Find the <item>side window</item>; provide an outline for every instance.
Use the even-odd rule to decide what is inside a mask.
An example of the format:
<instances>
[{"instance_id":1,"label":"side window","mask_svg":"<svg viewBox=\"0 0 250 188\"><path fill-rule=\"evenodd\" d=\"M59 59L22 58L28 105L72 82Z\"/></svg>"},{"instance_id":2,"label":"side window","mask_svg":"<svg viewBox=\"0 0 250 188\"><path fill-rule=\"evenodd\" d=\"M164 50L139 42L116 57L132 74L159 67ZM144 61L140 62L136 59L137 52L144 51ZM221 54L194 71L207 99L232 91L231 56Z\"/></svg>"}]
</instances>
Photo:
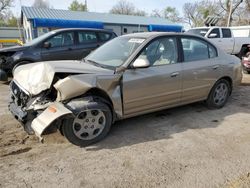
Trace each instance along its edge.
<instances>
[{"instance_id":1,"label":"side window","mask_svg":"<svg viewBox=\"0 0 250 188\"><path fill-rule=\"evenodd\" d=\"M229 29L223 28L222 31L223 38L231 38L232 37L231 32L231 30Z\"/></svg>"},{"instance_id":2,"label":"side window","mask_svg":"<svg viewBox=\"0 0 250 188\"><path fill-rule=\"evenodd\" d=\"M95 32L87 31L78 31L78 35L79 43L81 44L96 43L97 41L97 37Z\"/></svg>"},{"instance_id":3,"label":"side window","mask_svg":"<svg viewBox=\"0 0 250 188\"><path fill-rule=\"evenodd\" d=\"M60 47L64 46L73 45L74 43L74 33L72 32L65 32L67 33L62 33L54 36L47 41L48 42L52 43L51 44L51 47Z\"/></svg>"},{"instance_id":4,"label":"side window","mask_svg":"<svg viewBox=\"0 0 250 188\"><path fill-rule=\"evenodd\" d=\"M218 28L216 28L212 30L209 35L208 38L220 38L220 32Z\"/></svg>"},{"instance_id":5,"label":"side window","mask_svg":"<svg viewBox=\"0 0 250 188\"><path fill-rule=\"evenodd\" d=\"M151 66L154 66L172 64L177 63L178 52L177 51L176 39L174 38L162 38L157 40L156 40L149 44L143 51L140 56L142 56L142 58L145 58L150 62Z\"/></svg>"},{"instance_id":6,"label":"side window","mask_svg":"<svg viewBox=\"0 0 250 188\"><path fill-rule=\"evenodd\" d=\"M210 58L214 58L218 56L217 53L217 52L216 48L211 45L209 45L209 56Z\"/></svg>"},{"instance_id":7,"label":"side window","mask_svg":"<svg viewBox=\"0 0 250 188\"><path fill-rule=\"evenodd\" d=\"M183 48L184 57L184 61L187 62L193 61L204 60L209 58L208 48L208 44L204 41L198 39L192 38L182 38L181 40Z\"/></svg>"},{"instance_id":8,"label":"side window","mask_svg":"<svg viewBox=\"0 0 250 188\"><path fill-rule=\"evenodd\" d=\"M100 41L104 42L102 41L107 41L111 38L111 34L110 33L106 33L100 32L98 33L100 40Z\"/></svg>"}]
</instances>

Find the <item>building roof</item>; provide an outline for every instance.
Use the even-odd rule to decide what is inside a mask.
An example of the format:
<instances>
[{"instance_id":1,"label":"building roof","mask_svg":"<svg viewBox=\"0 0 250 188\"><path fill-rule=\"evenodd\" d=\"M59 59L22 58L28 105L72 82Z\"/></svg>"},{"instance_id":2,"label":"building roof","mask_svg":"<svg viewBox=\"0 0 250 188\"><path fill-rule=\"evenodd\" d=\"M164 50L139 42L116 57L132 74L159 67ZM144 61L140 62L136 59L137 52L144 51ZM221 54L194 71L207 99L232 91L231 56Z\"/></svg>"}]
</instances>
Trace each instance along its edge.
<instances>
[{"instance_id":1,"label":"building roof","mask_svg":"<svg viewBox=\"0 0 250 188\"><path fill-rule=\"evenodd\" d=\"M99 22L116 24L141 25L146 25L153 24L160 25L173 24L167 20L163 18L152 17L136 16L127 15L123 15L104 13L89 12L75 11L56 9L39 8L31 7L24 7L24 5L21 9L21 14L26 16L28 20L38 18L55 19L76 20L95 21Z\"/></svg>"}]
</instances>

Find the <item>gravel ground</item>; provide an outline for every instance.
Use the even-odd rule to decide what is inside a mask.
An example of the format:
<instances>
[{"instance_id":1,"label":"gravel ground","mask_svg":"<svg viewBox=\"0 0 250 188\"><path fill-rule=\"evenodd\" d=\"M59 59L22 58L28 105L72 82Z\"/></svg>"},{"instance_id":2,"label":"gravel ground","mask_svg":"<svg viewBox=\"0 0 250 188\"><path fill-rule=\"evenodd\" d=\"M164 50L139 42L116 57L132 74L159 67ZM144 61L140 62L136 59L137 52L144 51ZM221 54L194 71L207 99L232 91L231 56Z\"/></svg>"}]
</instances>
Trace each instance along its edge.
<instances>
[{"instance_id":1,"label":"gravel ground","mask_svg":"<svg viewBox=\"0 0 250 188\"><path fill-rule=\"evenodd\" d=\"M35 136L28 136L16 120L10 114L7 109L8 93L8 86L0 84L0 187L129 187L190 187L194 188L225 187L250 187L250 79L250 75L244 75L242 86L235 90L226 106L218 110L208 110L201 102L137 117L118 122L113 126L108 137L99 143L87 148L80 148L70 144L58 133L46 135L44 144L40 143Z\"/></svg>"}]
</instances>

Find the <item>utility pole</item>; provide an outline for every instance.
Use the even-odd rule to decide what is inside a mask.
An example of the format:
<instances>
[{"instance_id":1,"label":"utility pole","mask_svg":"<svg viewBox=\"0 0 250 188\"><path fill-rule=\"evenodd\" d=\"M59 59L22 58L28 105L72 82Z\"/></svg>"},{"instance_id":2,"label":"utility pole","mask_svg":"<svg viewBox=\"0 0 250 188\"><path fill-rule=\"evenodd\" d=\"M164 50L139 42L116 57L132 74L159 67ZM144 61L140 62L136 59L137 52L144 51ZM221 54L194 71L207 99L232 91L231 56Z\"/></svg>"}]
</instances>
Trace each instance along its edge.
<instances>
[{"instance_id":1,"label":"utility pole","mask_svg":"<svg viewBox=\"0 0 250 188\"><path fill-rule=\"evenodd\" d=\"M230 8L228 17L227 26L228 28L230 25L232 14L233 4L233 0L230 0Z\"/></svg>"}]
</instances>

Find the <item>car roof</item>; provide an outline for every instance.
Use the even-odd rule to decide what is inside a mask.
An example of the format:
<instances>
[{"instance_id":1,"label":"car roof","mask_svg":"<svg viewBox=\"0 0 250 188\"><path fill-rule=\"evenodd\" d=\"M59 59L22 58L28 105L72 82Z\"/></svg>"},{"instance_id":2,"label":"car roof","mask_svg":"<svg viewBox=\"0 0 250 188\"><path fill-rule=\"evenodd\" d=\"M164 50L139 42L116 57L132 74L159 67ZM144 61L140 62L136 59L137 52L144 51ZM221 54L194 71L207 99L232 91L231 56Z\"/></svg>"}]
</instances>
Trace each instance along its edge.
<instances>
[{"instance_id":1,"label":"car roof","mask_svg":"<svg viewBox=\"0 0 250 188\"><path fill-rule=\"evenodd\" d=\"M62 28L64 29L59 29L53 30L54 32L69 31L97 31L104 32L115 33L113 32L108 30L102 29L87 28Z\"/></svg>"},{"instance_id":2,"label":"car roof","mask_svg":"<svg viewBox=\"0 0 250 188\"><path fill-rule=\"evenodd\" d=\"M124 35L121 37L127 37L125 36L129 37L142 38L151 38L163 36L174 36L172 35L177 36L194 36L199 38L203 38L201 37L193 34L187 33L182 33L178 32L180 33L174 32L142 32L140 33L136 33Z\"/></svg>"}]
</instances>

